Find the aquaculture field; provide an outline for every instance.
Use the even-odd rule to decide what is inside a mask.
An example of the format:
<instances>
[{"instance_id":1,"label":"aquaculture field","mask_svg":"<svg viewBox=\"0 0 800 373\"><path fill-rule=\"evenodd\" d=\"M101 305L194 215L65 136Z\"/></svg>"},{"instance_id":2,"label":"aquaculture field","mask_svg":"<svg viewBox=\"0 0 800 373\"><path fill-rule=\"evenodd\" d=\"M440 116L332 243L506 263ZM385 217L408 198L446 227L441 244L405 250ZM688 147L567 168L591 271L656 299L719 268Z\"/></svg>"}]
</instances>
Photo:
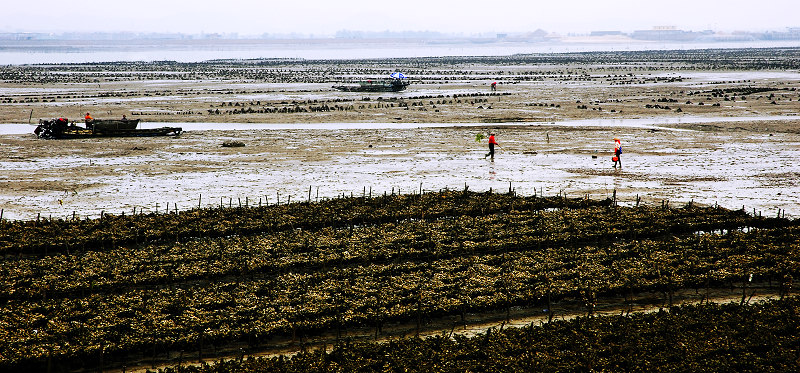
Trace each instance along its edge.
<instances>
[{"instance_id":1,"label":"aquaculture field","mask_svg":"<svg viewBox=\"0 0 800 373\"><path fill-rule=\"evenodd\" d=\"M272 350L274 340L289 340L296 351L317 347L308 341L327 333L338 341L331 353L302 353L295 359L249 360L267 369L352 371L356 365L373 372L398 359L435 362L439 365L408 367L411 371L493 371L496 366L532 368L541 361L545 368L647 369L665 364L681 371L684 354L757 369L761 367L798 367L798 305L791 284L800 271L800 226L796 220L751 215L743 211L712 207L655 205L619 207L613 201L473 192L466 190L399 195L365 196L255 207L227 207L196 209L165 214L105 215L97 219L0 221L0 272L0 370L62 371L181 365L202 360L234 359L217 367L222 371L251 370L240 357ZM484 313L536 308L547 316L543 326L489 333L476 337L397 338L385 344L364 344L347 339L348 331L367 328L377 340L394 324L413 325L412 337L442 317L457 317L458 325L476 322ZM559 303L578 302L582 315L595 315L597 304L607 297L622 297L631 308L643 292L657 295L664 310L656 314L582 318L563 322L554 310ZM742 295L736 306L678 306L672 295L690 288L700 295L734 287ZM757 285L783 299L766 305L747 306ZM611 340L632 340L632 335L654 336L647 345L611 344ZM759 331L737 343L741 328ZM543 338L550 341L539 350L524 350ZM658 351L679 342L683 352ZM722 353L715 337L731 342Z\"/></svg>"},{"instance_id":2,"label":"aquaculture field","mask_svg":"<svg viewBox=\"0 0 800 373\"><path fill-rule=\"evenodd\" d=\"M800 367L798 356L800 302L795 298L751 306L734 304L673 307L668 311L627 316L609 316L560 321L538 326L500 330L491 330L472 338L443 334L423 339L411 338L379 343L344 341L337 343L328 354L319 350L301 353L289 359L281 357L231 360L212 365L167 368L162 372L380 372L391 371L414 372L463 372L476 371L499 372L574 371L645 371L796 372Z\"/></svg>"}]
</instances>

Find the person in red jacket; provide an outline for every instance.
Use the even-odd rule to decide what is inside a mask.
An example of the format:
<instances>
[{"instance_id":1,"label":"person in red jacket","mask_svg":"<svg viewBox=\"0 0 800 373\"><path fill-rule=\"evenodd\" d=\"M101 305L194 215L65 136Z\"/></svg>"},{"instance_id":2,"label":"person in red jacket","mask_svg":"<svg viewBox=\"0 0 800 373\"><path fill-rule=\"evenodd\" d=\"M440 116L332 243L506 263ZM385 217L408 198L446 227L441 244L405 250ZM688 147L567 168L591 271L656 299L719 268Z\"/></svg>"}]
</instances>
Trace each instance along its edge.
<instances>
[{"instance_id":1,"label":"person in red jacket","mask_svg":"<svg viewBox=\"0 0 800 373\"><path fill-rule=\"evenodd\" d=\"M618 138L614 138L615 145L614 150L614 156L612 157L613 163L614 161L613 167L616 168L618 163L621 169L622 168L621 159L622 148L621 144L621 140Z\"/></svg>"},{"instance_id":2,"label":"person in red jacket","mask_svg":"<svg viewBox=\"0 0 800 373\"><path fill-rule=\"evenodd\" d=\"M495 145L499 145L498 144L495 139L495 135L494 133L490 133L489 140L488 145L489 143L489 153L486 154L484 158L491 156L491 160L492 158L493 160L495 152L494 149Z\"/></svg>"}]
</instances>

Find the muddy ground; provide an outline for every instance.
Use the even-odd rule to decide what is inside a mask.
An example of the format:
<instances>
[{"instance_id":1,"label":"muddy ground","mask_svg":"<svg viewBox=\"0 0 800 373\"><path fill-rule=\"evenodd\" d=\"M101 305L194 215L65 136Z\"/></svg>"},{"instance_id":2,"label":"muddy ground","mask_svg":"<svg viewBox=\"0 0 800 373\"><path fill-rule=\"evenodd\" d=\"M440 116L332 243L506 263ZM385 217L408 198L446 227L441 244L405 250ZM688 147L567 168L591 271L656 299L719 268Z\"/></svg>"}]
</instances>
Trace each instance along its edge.
<instances>
[{"instance_id":1,"label":"muddy ground","mask_svg":"<svg viewBox=\"0 0 800 373\"><path fill-rule=\"evenodd\" d=\"M117 64L2 67L5 79L0 82L0 123L23 124L61 115L77 121L88 111L96 118L138 117L146 126L181 125L186 131L177 137L42 140L27 131L0 134L0 206L6 219L86 217L107 213L166 211L204 206L273 203L351 195L450 189L514 191L519 193L607 198L615 194L622 203L719 204L768 215L800 216L800 91L799 71L738 66L736 54L725 57L731 67L723 68L702 63L653 63L645 53L639 62L536 63L525 60L493 61L434 61L284 62L260 66L238 61L215 65L155 64ZM401 68L413 78L410 88L400 93L357 93L336 91L330 86L373 77ZM485 159L486 140L476 141L477 135L496 131L500 147L494 160ZM624 148L622 169L611 168L612 138L621 137ZM222 147L224 141L239 141L244 147ZM493 81L499 82L497 92L489 88Z\"/></svg>"}]
</instances>

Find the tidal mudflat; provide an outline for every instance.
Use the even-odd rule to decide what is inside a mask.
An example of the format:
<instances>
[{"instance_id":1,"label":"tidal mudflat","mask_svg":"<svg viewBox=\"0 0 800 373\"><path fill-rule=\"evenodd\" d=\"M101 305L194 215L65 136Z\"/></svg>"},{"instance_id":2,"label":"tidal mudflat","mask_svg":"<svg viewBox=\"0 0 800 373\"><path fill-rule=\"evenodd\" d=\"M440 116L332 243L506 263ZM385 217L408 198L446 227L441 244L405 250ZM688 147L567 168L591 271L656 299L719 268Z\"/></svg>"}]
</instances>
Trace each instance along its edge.
<instances>
[{"instance_id":1,"label":"tidal mudflat","mask_svg":"<svg viewBox=\"0 0 800 373\"><path fill-rule=\"evenodd\" d=\"M616 194L621 203L648 202L701 203L777 215L778 208L795 217L800 211L797 161L800 150L800 76L796 49L625 52L343 61L281 60L216 61L204 63L120 63L5 66L0 71L0 126L18 128L0 136L3 148L0 205L6 218L93 216L105 212L148 211L226 204L259 204L331 197L344 194L407 192L468 187L473 190L513 190L525 194L562 194L606 198ZM87 111L97 118L138 117L144 126L184 124L186 132L177 138L117 138L70 140L41 140L19 127L42 118L63 117L79 121ZM339 92L331 85L382 77L398 69L412 78L409 89L396 93ZM497 132L500 148L494 162L484 159L486 143L476 141L476 135ZM623 138L623 169L611 169L612 138ZM245 147L221 147L228 139L242 142ZM498 81L496 92L489 86Z\"/></svg>"}]
</instances>

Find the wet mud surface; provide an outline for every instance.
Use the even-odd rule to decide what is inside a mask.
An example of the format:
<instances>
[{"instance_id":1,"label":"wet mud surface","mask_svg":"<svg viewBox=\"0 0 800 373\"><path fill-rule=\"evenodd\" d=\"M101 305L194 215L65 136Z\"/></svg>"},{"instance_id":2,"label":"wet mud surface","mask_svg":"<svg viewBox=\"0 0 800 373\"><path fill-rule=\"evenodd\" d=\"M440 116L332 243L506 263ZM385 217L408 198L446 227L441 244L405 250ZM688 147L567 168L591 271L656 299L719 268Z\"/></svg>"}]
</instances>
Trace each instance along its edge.
<instances>
[{"instance_id":1,"label":"wet mud surface","mask_svg":"<svg viewBox=\"0 0 800 373\"><path fill-rule=\"evenodd\" d=\"M571 54L493 58L446 58L338 61L270 60L187 64L170 62L11 66L0 66L4 79L0 81L0 206L6 219L86 217L105 213L161 212L211 206L287 202L355 194L407 193L448 188L567 196L616 197L623 204L670 202L671 206L693 202L777 216L779 208L787 217L800 215L800 166L800 75L796 67L798 50L741 50ZM177 137L36 140L28 123L63 115L76 122L89 110L96 118L138 117L146 127L186 124L186 132ZM412 77L411 87L400 93L338 92L331 85L387 75L397 69ZM494 162L484 158L488 146L475 136L495 131L500 144ZM622 170L610 167L614 136L623 142ZM221 147L225 141L240 141L245 147ZM489 89L496 80L497 92Z\"/></svg>"},{"instance_id":2,"label":"wet mud surface","mask_svg":"<svg viewBox=\"0 0 800 373\"><path fill-rule=\"evenodd\" d=\"M288 129L188 131L178 137L84 139L74 140L40 140L31 135L3 135L0 142L6 151L0 160L3 171L0 201L6 219L30 219L38 216L59 218L96 216L101 213L164 212L198 207L269 204L360 194L407 193L448 188L532 194L579 196L600 199L615 197L623 204L648 203L676 206L692 202L772 215L780 208L789 216L800 215L800 134L721 130L715 131L617 127L611 128L509 125L499 126L440 127L399 129ZM494 160L486 159L487 144L476 141L476 135L496 131L499 144ZM613 136L623 139L622 168L612 168ZM222 147L224 141L239 141L244 147Z\"/></svg>"}]
</instances>

